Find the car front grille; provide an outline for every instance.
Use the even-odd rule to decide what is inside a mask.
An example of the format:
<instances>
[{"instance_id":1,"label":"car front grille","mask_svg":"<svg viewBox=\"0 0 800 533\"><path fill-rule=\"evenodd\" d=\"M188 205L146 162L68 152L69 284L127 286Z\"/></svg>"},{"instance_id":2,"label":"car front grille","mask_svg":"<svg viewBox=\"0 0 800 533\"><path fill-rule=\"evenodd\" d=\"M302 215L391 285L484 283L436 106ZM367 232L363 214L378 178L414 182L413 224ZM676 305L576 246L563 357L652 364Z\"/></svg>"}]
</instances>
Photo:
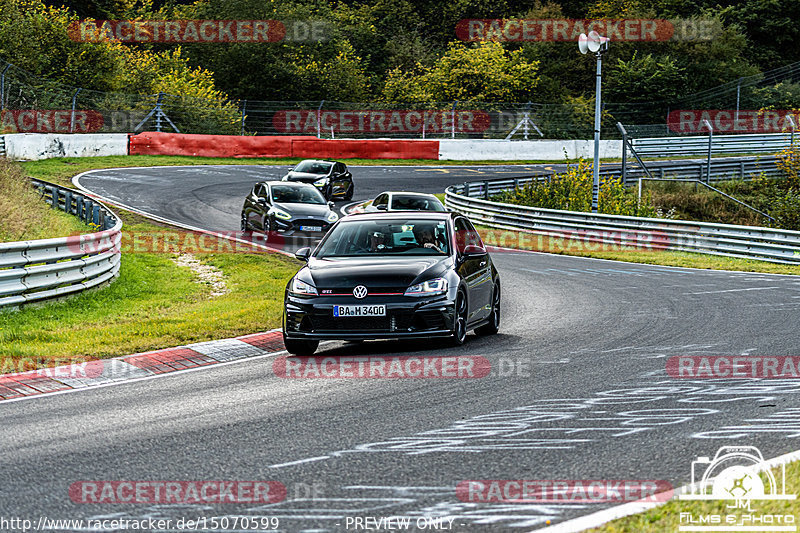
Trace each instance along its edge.
<instances>
[{"instance_id":1,"label":"car front grille","mask_svg":"<svg viewBox=\"0 0 800 533\"><path fill-rule=\"evenodd\" d=\"M391 332L408 331L413 319L413 313L401 311L388 312L387 316L383 317L333 317L330 311L326 313L314 315L311 319L311 327L314 332L337 331L350 331L357 332L361 331L380 332Z\"/></svg>"}]
</instances>

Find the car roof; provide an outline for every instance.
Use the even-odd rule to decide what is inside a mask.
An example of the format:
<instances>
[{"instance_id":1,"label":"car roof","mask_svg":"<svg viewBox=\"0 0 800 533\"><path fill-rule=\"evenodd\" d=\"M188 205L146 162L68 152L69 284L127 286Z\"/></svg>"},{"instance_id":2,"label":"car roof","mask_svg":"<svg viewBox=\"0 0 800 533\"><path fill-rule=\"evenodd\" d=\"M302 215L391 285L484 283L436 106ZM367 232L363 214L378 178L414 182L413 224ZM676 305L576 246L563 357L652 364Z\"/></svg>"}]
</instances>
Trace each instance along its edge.
<instances>
[{"instance_id":1,"label":"car roof","mask_svg":"<svg viewBox=\"0 0 800 533\"><path fill-rule=\"evenodd\" d=\"M307 162L330 163L339 163L338 161L330 160L309 159L305 159L298 163L298 166L300 163Z\"/></svg>"},{"instance_id":2,"label":"car roof","mask_svg":"<svg viewBox=\"0 0 800 533\"><path fill-rule=\"evenodd\" d=\"M409 218L423 219L442 220L451 219L462 215L458 213L449 212L410 210L406 211L402 210L394 210L396 211L374 212L356 213L348 215L340 220L356 220L372 220L395 219L404 214L409 215Z\"/></svg>"},{"instance_id":3,"label":"car roof","mask_svg":"<svg viewBox=\"0 0 800 533\"><path fill-rule=\"evenodd\" d=\"M434 198L438 200L434 194L414 192L408 191L385 191L376 196L376 197L382 194L399 195L409 196L424 197Z\"/></svg>"},{"instance_id":4,"label":"car roof","mask_svg":"<svg viewBox=\"0 0 800 533\"><path fill-rule=\"evenodd\" d=\"M317 189L312 184L294 181L270 180L258 182L258 184L265 185L282 185L287 186L285 185L296 187L311 187Z\"/></svg>"}]
</instances>

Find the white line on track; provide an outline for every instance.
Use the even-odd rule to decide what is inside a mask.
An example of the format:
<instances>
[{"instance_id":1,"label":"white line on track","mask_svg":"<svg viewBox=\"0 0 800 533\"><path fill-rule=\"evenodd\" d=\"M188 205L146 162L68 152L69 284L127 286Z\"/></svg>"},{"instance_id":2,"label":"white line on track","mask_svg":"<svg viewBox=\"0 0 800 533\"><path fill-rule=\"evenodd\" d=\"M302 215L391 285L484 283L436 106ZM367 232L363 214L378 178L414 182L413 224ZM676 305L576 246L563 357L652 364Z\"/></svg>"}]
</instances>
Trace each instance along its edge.
<instances>
[{"instance_id":1,"label":"white line on track","mask_svg":"<svg viewBox=\"0 0 800 533\"><path fill-rule=\"evenodd\" d=\"M722 293L737 292L749 291L760 290L765 290L778 289L781 287L752 287L750 288L729 289L725 290L705 291L684 293L684 294L691 295L714 294Z\"/></svg>"}]
</instances>

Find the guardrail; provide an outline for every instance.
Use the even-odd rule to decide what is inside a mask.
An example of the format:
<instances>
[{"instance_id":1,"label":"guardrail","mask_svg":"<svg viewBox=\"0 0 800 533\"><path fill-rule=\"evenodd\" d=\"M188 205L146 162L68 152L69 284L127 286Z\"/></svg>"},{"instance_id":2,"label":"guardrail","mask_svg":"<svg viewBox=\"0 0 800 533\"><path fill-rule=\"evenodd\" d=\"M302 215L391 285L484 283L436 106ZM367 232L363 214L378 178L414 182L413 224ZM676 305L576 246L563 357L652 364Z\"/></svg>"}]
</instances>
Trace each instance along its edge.
<instances>
[{"instance_id":1,"label":"guardrail","mask_svg":"<svg viewBox=\"0 0 800 533\"><path fill-rule=\"evenodd\" d=\"M533 177L467 183L448 187L445 192L445 204L447 208L469 216L474 222L494 228L526 232L534 235L553 236L558 238L573 237L592 243L694 252L714 255L763 260L777 263L800 264L800 232L769 228L588 213L547 209L492 202L486 198L514 184L518 180L543 179L539 176Z\"/></svg>"},{"instance_id":2,"label":"guardrail","mask_svg":"<svg viewBox=\"0 0 800 533\"><path fill-rule=\"evenodd\" d=\"M115 214L98 202L77 191L39 180L32 180L34 186L41 192L43 199L53 207L74 215L89 224L95 225L100 231L88 234L40 240L0 243L0 307L11 307L61 297L99 286L112 280L119 272L121 256L120 247L122 222Z\"/></svg>"},{"instance_id":3,"label":"guardrail","mask_svg":"<svg viewBox=\"0 0 800 533\"><path fill-rule=\"evenodd\" d=\"M769 157L764 159L746 160L742 159L732 160L712 161L710 181L721 181L733 179L749 179L762 176L769 178L781 177L782 173L776 164L777 157ZM661 165L648 167L650 174L654 177L662 179L670 178L706 180L708 167L706 162L688 161L665 165ZM504 190L521 186L533 180L541 181L546 180L553 175L555 171L546 171L526 176L480 182L471 182L470 186L479 191L477 194L486 199ZM617 178L624 178L625 186L631 186L637 184L639 178L648 177L647 172L640 167L628 165L624 173L622 169L601 164L601 176L609 176ZM567 170L572 165L568 163Z\"/></svg>"},{"instance_id":4,"label":"guardrail","mask_svg":"<svg viewBox=\"0 0 800 533\"><path fill-rule=\"evenodd\" d=\"M775 153L791 145L793 138L793 134L744 134L722 135L717 134L712 136L711 147L713 153L743 154L748 153ZM709 148L709 135L681 137L660 137L632 138L633 146L637 153L642 157L671 157L689 155L705 155Z\"/></svg>"}]
</instances>

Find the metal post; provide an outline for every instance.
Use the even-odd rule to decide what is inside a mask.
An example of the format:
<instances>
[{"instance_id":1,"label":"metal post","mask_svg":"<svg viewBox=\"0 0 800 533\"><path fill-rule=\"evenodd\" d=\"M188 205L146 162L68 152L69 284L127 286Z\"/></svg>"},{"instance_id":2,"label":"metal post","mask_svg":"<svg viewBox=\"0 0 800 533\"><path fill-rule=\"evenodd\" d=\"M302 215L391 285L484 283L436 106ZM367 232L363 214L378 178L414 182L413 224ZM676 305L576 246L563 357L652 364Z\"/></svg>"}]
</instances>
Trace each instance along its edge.
<instances>
[{"instance_id":1,"label":"metal post","mask_svg":"<svg viewBox=\"0 0 800 533\"><path fill-rule=\"evenodd\" d=\"M426 123L425 125L427 113L426 111L423 111L422 131L422 139L425 140L426 130Z\"/></svg>"},{"instance_id":2,"label":"metal post","mask_svg":"<svg viewBox=\"0 0 800 533\"><path fill-rule=\"evenodd\" d=\"M739 116L740 100L740 94L741 84L742 78L739 78L737 82L736 104L735 118L736 124L738 121Z\"/></svg>"},{"instance_id":3,"label":"metal post","mask_svg":"<svg viewBox=\"0 0 800 533\"><path fill-rule=\"evenodd\" d=\"M638 200L637 207L641 207L642 189L642 178L640 175L638 178Z\"/></svg>"},{"instance_id":4,"label":"metal post","mask_svg":"<svg viewBox=\"0 0 800 533\"><path fill-rule=\"evenodd\" d=\"M0 74L0 108L5 109L6 102L5 91L5 77L6 71L10 68L11 64L8 62L2 71L2 74Z\"/></svg>"},{"instance_id":5,"label":"metal post","mask_svg":"<svg viewBox=\"0 0 800 533\"><path fill-rule=\"evenodd\" d=\"M455 113L457 102L458 101L454 101L453 103L451 115L452 115L451 137L451 138L455 139L455 129L456 117Z\"/></svg>"},{"instance_id":6,"label":"metal post","mask_svg":"<svg viewBox=\"0 0 800 533\"><path fill-rule=\"evenodd\" d=\"M707 165L706 182L710 184L711 168L712 144L713 140L713 129L710 122L706 119L704 119L704 123L709 130L708 152L707 161Z\"/></svg>"},{"instance_id":7,"label":"metal post","mask_svg":"<svg viewBox=\"0 0 800 533\"><path fill-rule=\"evenodd\" d=\"M159 92L157 97L156 108L156 131L161 133L162 129L161 122L161 117L162 113L161 106L162 100L165 93L163 92Z\"/></svg>"},{"instance_id":8,"label":"metal post","mask_svg":"<svg viewBox=\"0 0 800 533\"><path fill-rule=\"evenodd\" d=\"M245 116L246 110L246 104L247 100L245 99L242 104L241 118L241 122L240 135L244 135Z\"/></svg>"},{"instance_id":9,"label":"metal post","mask_svg":"<svg viewBox=\"0 0 800 533\"><path fill-rule=\"evenodd\" d=\"M74 127L75 114L76 106L76 100L78 95L82 90L82 88L78 88L73 96L71 106L70 132L73 133Z\"/></svg>"},{"instance_id":10,"label":"metal post","mask_svg":"<svg viewBox=\"0 0 800 533\"><path fill-rule=\"evenodd\" d=\"M597 214L599 201L599 159L601 111L601 81L602 59L602 52L598 51L596 55L597 60L596 65L596 84L594 130L594 152L593 175L592 208L592 212Z\"/></svg>"},{"instance_id":11,"label":"metal post","mask_svg":"<svg viewBox=\"0 0 800 533\"><path fill-rule=\"evenodd\" d=\"M321 138L321 110L324 104L324 100L322 100L318 108L317 113L317 138Z\"/></svg>"},{"instance_id":12,"label":"metal post","mask_svg":"<svg viewBox=\"0 0 800 533\"><path fill-rule=\"evenodd\" d=\"M626 185L627 181L627 155L628 145L627 147L628 139L627 132L623 125L618 121L617 126L618 130L622 133L622 160L621 177L623 185Z\"/></svg>"}]
</instances>

